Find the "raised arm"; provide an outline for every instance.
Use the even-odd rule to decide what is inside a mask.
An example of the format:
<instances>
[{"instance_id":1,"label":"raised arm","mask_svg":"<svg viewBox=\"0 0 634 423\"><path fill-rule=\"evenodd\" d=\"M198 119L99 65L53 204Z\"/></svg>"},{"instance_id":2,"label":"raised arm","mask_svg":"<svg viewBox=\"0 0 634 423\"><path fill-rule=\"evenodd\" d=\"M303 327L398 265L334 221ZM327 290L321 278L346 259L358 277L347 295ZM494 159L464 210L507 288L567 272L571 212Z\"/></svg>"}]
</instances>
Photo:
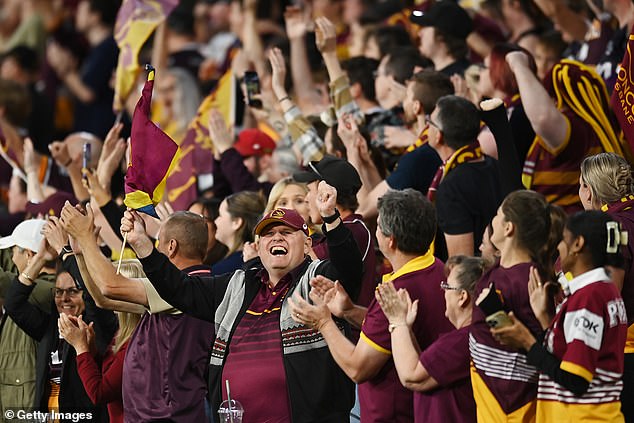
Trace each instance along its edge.
<instances>
[{"instance_id":1,"label":"raised arm","mask_svg":"<svg viewBox=\"0 0 634 423\"><path fill-rule=\"evenodd\" d=\"M264 190L268 194L272 186L269 182L261 183L257 179L244 165L243 158L233 146L233 137L222 114L215 109L210 112L208 124L210 135L214 142L215 147L214 154L220 165L220 169L223 174L227 176L226 180L230 187L233 193L247 190L252 191Z\"/></svg>"},{"instance_id":2,"label":"raised arm","mask_svg":"<svg viewBox=\"0 0 634 423\"><path fill-rule=\"evenodd\" d=\"M290 62L292 82L298 103L303 106L315 105L320 103L320 98L317 94L311 71L306 48L305 39L307 31L308 21L307 14L296 6L288 6L284 14L286 30L290 43Z\"/></svg>"},{"instance_id":3,"label":"raised arm","mask_svg":"<svg viewBox=\"0 0 634 423\"><path fill-rule=\"evenodd\" d=\"M579 13L574 12L568 5L568 2L564 0L535 0L535 3L548 18L555 23L560 32L572 35L575 41L583 42L589 27L588 21Z\"/></svg>"},{"instance_id":4,"label":"raised arm","mask_svg":"<svg viewBox=\"0 0 634 423\"><path fill-rule=\"evenodd\" d=\"M500 177L500 183L504 197L511 192L523 188L521 179L522 171L521 158L519 158L515 144L512 130L509 122L504 104L500 99L490 99L480 103L482 120L486 123L494 137L498 153L498 166Z\"/></svg>"},{"instance_id":5,"label":"raised arm","mask_svg":"<svg viewBox=\"0 0 634 423\"><path fill-rule=\"evenodd\" d=\"M43 238L39 250L31 259L22 273L15 278L5 298L4 307L8 314L21 329L36 341L40 341L46 332L52 315L44 312L32 304L27 301L34 288L34 276L39 274L46 263L52 260L57 256L56 252L51 249L45 238Z\"/></svg>"},{"instance_id":6,"label":"raised arm","mask_svg":"<svg viewBox=\"0 0 634 423\"><path fill-rule=\"evenodd\" d=\"M246 53L248 58L254 65L257 72L262 76L264 69L264 49L257 28L257 17L256 15L258 0L247 0L243 2L244 6L244 22L242 35L243 49Z\"/></svg>"},{"instance_id":7,"label":"raised arm","mask_svg":"<svg viewBox=\"0 0 634 423\"><path fill-rule=\"evenodd\" d=\"M194 276L190 276L178 269L166 256L155 249L150 239L145 232L142 220L136 211L126 211L122 220L121 229L122 234L127 232L127 239L130 245L134 249L144 268L146 275L154 286L161 297L183 312L203 320L214 322L215 310L223 298L230 275L205 279Z\"/></svg>"},{"instance_id":8,"label":"raised arm","mask_svg":"<svg viewBox=\"0 0 634 423\"><path fill-rule=\"evenodd\" d=\"M34 149L32 142L30 138L26 138L24 141L24 167L27 178L27 200L33 203L39 203L45 200L45 198L39 178L40 165L41 157Z\"/></svg>"},{"instance_id":9,"label":"raised arm","mask_svg":"<svg viewBox=\"0 0 634 423\"><path fill-rule=\"evenodd\" d=\"M364 116L358 105L353 99L351 94L349 81L337 57L336 46L336 30L334 25L331 21L324 17L320 17L315 20L316 30L316 43L317 47L321 53L328 72L330 83L330 95L334 105L337 117L340 118L344 115L352 115L355 121L360 123L364 121Z\"/></svg>"},{"instance_id":10,"label":"raised arm","mask_svg":"<svg viewBox=\"0 0 634 423\"><path fill-rule=\"evenodd\" d=\"M534 130L543 140L548 151L555 155L565 146L570 128L569 123L563 114L556 107L554 101L528 65L528 56L522 52L511 52L505 57L516 78L525 112Z\"/></svg>"},{"instance_id":11,"label":"raised arm","mask_svg":"<svg viewBox=\"0 0 634 423\"><path fill-rule=\"evenodd\" d=\"M359 174L362 181L362 186L360 190L357 194L357 198L366 199L371 191L383 180L380 175L369 154L367 143L361 134L353 116L347 114L340 117L337 132L345 147L348 160L355 168Z\"/></svg>"},{"instance_id":12,"label":"raised arm","mask_svg":"<svg viewBox=\"0 0 634 423\"><path fill-rule=\"evenodd\" d=\"M140 314L144 313L146 309L142 305L125 301L113 300L103 295L99 287L93 279L86 264L83 254L76 254L76 258L79 269L86 288L98 307L104 309L123 312L127 312L136 314Z\"/></svg>"},{"instance_id":13,"label":"raised arm","mask_svg":"<svg viewBox=\"0 0 634 423\"><path fill-rule=\"evenodd\" d=\"M83 260L86 265L86 269L101 294L112 299L143 306L147 306L148 302L145 290L142 284L121 275L117 275L111 263L101 252L97 244L94 234L95 230L93 213L89 204L86 206L86 216L76 208L67 203L61 212L61 222L64 228L81 246ZM140 308L124 310L127 311L141 313Z\"/></svg>"},{"instance_id":14,"label":"raised arm","mask_svg":"<svg viewBox=\"0 0 634 423\"><path fill-rule=\"evenodd\" d=\"M352 299L358 297L361 286L363 267L360 251L351 231L342 222L341 218L337 218L333 223L324 223L323 232L326 236L330 259L318 268L316 272L334 280L339 280ZM321 216L327 218L335 215L336 211L335 207L337 192L335 188L329 185L325 181L321 181L318 186L317 201L318 208Z\"/></svg>"},{"instance_id":15,"label":"raised arm","mask_svg":"<svg viewBox=\"0 0 634 423\"><path fill-rule=\"evenodd\" d=\"M279 49L275 48L270 50L269 57L272 69L272 88L275 96L279 103L288 126L288 130L295 148L298 150L301 155L304 164L314 160L321 160L325 151L325 145L310 122L302 115L301 111L293 102L289 96L284 84L286 73L286 66L283 55Z\"/></svg>"}]
</instances>

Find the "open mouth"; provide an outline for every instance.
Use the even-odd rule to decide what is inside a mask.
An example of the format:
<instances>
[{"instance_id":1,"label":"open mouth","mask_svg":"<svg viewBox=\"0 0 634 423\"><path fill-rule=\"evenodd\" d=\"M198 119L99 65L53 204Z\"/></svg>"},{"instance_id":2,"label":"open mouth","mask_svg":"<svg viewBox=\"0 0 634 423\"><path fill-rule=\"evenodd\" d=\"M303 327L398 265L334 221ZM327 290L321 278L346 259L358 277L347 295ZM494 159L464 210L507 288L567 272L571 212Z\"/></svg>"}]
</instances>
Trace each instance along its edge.
<instances>
[{"instance_id":1,"label":"open mouth","mask_svg":"<svg viewBox=\"0 0 634 423\"><path fill-rule=\"evenodd\" d=\"M282 256L287 254L287 249L281 246L275 246L270 249L270 251L271 255L278 256Z\"/></svg>"}]
</instances>

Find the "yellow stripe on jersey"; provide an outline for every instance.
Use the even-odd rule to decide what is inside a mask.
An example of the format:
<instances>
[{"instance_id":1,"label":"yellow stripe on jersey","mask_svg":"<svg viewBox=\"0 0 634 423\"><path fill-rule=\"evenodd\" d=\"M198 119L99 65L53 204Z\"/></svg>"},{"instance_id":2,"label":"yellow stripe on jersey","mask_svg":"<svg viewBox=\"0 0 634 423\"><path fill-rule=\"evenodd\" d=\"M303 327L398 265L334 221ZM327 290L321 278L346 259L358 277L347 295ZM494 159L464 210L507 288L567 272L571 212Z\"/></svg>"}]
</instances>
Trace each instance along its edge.
<instances>
[{"instance_id":1,"label":"yellow stripe on jersey","mask_svg":"<svg viewBox=\"0 0 634 423\"><path fill-rule=\"evenodd\" d=\"M627 353L634 353L634 324L631 324L628 329L626 340L624 352Z\"/></svg>"},{"instance_id":2,"label":"yellow stripe on jersey","mask_svg":"<svg viewBox=\"0 0 634 423\"><path fill-rule=\"evenodd\" d=\"M547 202L551 203L555 203L560 206L566 206L575 204L579 203L579 198L578 194L574 194L561 196L558 194L554 194L550 195L545 195Z\"/></svg>"},{"instance_id":3,"label":"yellow stripe on jersey","mask_svg":"<svg viewBox=\"0 0 634 423\"><path fill-rule=\"evenodd\" d=\"M258 312L250 310L246 310L246 313L249 314L258 316L261 315L266 314L264 313L269 314L273 312L281 310L280 309L280 307L275 307L277 308L270 309L266 309L261 312Z\"/></svg>"},{"instance_id":4,"label":"yellow stripe on jersey","mask_svg":"<svg viewBox=\"0 0 634 423\"><path fill-rule=\"evenodd\" d=\"M570 373L574 374L583 378L589 382L591 382L594 376L592 372L589 371L585 368L577 364L571 362L565 361L561 361L560 368Z\"/></svg>"},{"instance_id":5,"label":"yellow stripe on jersey","mask_svg":"<svg viewBox=\"0 0 634 423\"><path fill-rule=\"evenodd\" d=\"M364 340L367 344L377 351L385 354L390 355L392 354L391 351L384 348L377 344L366 336L363 332L361 332L360 337L360 339Z\"/></svg>"},{"instance_id":6,"label":"yellow stripe on jersey","mask_svg":"<svg viewBox=\"0 0 634 423\"><path fill-rule=\"evenodd\" d=\"M484 381L477 372L472 361L470 365L471 382L476 406L478 422L495 423L522 423L535 422L536 406L536 401L531 401L518 409L508 414L504 412L496 398L488 388Z\"/></svg>"},{"instance_id":7,"label":"yellow stripe on jersey","mask_svg":"<svg viewBox=\"0 0 634 423\"><path fill-rule=\"evenodd\" d=\"M579 176L580 172L578 171L570 171L566 172L558 171L539 171L534 174L533 184L538 185L573 185L578 184L579 180Z\"/></svg>"},{"instance_id":8,"label":"yellow stripe on jersey","mask_svg":"<svg viewBox=\"0 0 634 423\"><path fill-rule=\"evenodd\" d=\"M620 410L621 404L619 401L601 404L571 404L555 401L538 400L537 405L537 422L544 422L571 423L577 423L581 421L620 423L624 422L623 416Z\"/></svg>"}]
</instances>

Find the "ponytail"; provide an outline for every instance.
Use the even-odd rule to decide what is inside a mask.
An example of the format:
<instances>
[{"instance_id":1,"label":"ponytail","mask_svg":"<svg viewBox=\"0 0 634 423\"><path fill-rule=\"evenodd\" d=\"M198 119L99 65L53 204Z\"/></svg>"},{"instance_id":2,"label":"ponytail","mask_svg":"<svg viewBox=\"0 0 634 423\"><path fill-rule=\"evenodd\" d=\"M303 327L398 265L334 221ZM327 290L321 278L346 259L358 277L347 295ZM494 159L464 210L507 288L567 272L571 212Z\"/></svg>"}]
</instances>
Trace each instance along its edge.
<instances>
[{"instance_id":1,"label":"ponytail","mask_svg":"<svg viewBox=\"0 0 634 423\"><path fill-rule=\"evenodd\" d=\"M627 245L628 239L627 232L621 231L619 224L613 220L608 214L598 211L587 211L577 213L568 219L566 227L575 237L584 237L584 248L589 255L592 262L593 267L603 267L608 266L619 267L623 267L623 259L620 246Z\"/></svg>"}]
</instances>

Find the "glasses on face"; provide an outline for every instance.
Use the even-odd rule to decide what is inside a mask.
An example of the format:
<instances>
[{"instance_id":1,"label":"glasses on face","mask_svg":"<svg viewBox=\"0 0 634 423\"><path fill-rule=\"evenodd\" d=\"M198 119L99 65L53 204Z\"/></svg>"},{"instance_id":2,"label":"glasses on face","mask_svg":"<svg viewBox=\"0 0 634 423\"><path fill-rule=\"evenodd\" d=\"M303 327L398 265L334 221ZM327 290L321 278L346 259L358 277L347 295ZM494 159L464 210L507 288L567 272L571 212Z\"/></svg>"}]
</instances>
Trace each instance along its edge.
<instances>
[{"instance_id":1,"label":"glasses on face","mask_svg":"<svg viewBox=\"0 0 634 423\"><path fill-rule=\"evenodd\" d=\"M445 281L441 281L440 283L440 287L444 290L461 290L461 288L452 286L450 285Z\"/></svg>"},{"instance_id":2,"label":"glasses on face","mask_svg":"<svg viewBox=\"0 0 634 423\"><path fill-rule=\"evenodd\" d=\"M442 131L441 127L432 120L430 115L426 115L425 118L425 120L427 124L434 127L440 131Z\"/></svg>"},{"instance_id":3,"label":"glasses on face","mask_svg":"<svg viewBox=\"0 0 634 423\"><path fill-rule=\"evenodd\" d=\"M59 298L63 297L65 293L69 295L70 297L74 297L78 295L82 292L82 290L77 288L70 288L66 289L56 288L52 288L53 293L55 297Z\"/></svg>"}]
</instances>

